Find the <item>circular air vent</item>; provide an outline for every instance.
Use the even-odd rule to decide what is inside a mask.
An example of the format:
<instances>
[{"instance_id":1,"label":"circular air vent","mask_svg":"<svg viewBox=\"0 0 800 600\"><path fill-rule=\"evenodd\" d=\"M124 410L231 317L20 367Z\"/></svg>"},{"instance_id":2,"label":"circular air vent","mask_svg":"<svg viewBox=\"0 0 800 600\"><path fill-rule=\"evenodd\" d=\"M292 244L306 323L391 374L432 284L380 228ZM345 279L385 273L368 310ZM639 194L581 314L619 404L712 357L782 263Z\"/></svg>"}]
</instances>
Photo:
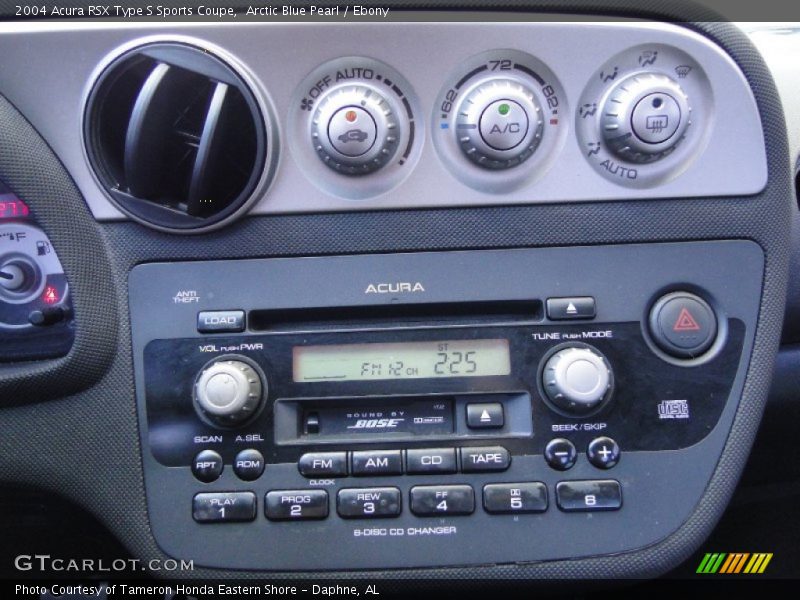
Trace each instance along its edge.
<instances>
[{"instance_id":1,"label":"circular air vent","mask_svg":"<svg viewBox=\"0 0 800 600\"><path fill-rule=\"evenodd\" d=\"M101 73L89 98L85 122L86 147L90 161L100 182L120 209L136 220L162 230L197 232L219 227L244 212L266 179L267 136L265 118L253 93L238 73L227 64L207 51L190 45L169 42L141 46L118 57Z\"/></svg>"}]
</instances>

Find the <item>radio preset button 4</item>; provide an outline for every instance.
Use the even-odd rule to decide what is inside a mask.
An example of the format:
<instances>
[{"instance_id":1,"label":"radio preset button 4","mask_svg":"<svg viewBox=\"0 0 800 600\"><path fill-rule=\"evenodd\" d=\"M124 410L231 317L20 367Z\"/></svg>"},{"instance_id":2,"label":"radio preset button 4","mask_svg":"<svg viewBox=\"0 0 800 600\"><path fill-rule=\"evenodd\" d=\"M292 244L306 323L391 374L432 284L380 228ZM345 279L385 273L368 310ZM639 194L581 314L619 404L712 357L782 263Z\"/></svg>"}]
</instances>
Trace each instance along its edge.
<instances>
[{"instance_id":1,"label":"radio preset button 4","mask_svg":"<svg viewBox=\"0 0 800 600\"><path fill-rule=\"evenodd\" d=\"M377 518L394 517L400 515L402 506L401 491L394 487L381 487L377 488L361 488L341 489L337 496L337 513L344 518Z\"/></svg>"},{"instance_id":2,"label":"radio preset button 4","mask_svg":"<svg viewBox=\"0 0 800 600\"><path fill-rule=\"evenodd\" d=\"M456 452L454 448L446 448L442 449L408 449L406 452L406 472L409 474L444 474L457 472L457 467Z\"/></svg>"},{"instance_id":3,"label":"radio preset button 4","mask_svg":"<svg viewBox=\"0 0 800 600\"><path fill-rule=\"evenodd\" d=\"M468 485L444 485L440 486L415 486L410 489L410 504L411 512L418 516L467 515L472 514L475 508L474 489Z\"/></svg>"},{"instance_id":4,"label":"radio preset button 4","mask_svg":"<svg viewBox=\"0 0 800 600\"><path fill-rule=\"evenodd\" d=\"M511 457L507 449L499 446L495 447L471 448L461 448L461 454L462 472L466 473L477 472L506 471L509 467L511 462Z\"/></svg>"},{"instance_id":5,"label":"radio preset button 4","mask_svg":"<svg viewBox=\"0 0 800 600\"><path fill-rule=\"evenodd\" d=\"M387 475L398 475L403 473L403 467L402 454L401 450L388 450L384 451L356 451L352 452L352 467L351 471L354 476Z\"/></svg>"},{"instance_id":6,"label":"radio preset button 4","mask_svg":"<svg viewBox=\"0 0 800 600\"><path fill-rule=\"evenodd\" d=\"M347 456L346 452L328 452L326 453L307 453L302 456L298 463L298 469L301 474L306 477L316 477L321 476L338 477L347 475Z\"/></svg>"},{"instance_id":7,"label":"radio preset button 4","mask_svg":"<svg viewBox=\"0 0 800 600\"><path fill-rule=\"evenodd\" d=\"M329 512L328 501L328 492L324 490L312 489L314 490L293 490L271 491L266 494L265 501L265 516L271 520L292 520L323 519L327 517Z\"/></svg>"}]
</instances>

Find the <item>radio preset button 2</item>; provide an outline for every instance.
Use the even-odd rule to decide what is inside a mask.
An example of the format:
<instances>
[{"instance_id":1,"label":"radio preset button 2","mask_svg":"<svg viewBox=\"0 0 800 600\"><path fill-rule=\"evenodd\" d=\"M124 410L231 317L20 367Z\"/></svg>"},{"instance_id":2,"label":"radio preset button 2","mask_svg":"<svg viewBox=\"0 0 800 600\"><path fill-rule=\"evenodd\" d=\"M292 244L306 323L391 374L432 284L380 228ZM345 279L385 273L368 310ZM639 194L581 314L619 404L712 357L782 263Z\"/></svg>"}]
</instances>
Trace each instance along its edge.
<instances>
[{"instance_id":1,"label":"radio preset button 2","mask_svg":"<svg viewBox=\"0 0 800 600\"><path fill-rule=\"evenodd\" d=\"M223 460L220 454L212 450L204 450L197 454L192 463L192 473L197 479L205 483L209 483L217 480L223 471Z\"/></svg>"},{"instance_id":2,"label":"radio preset button 2","mask_svg":"<svg viewBox=\"0 0 800 600\"><path fill-rule=\"evenodd\" d=\"M265 461L263 455L258 450L252 449L246 449L239 452L234 459L233 468L235 474L241 479L245 481L252 481L258 479L264 471L265 467Z\"/></svg>"},{"instance_id":3,"label":"radio preset button 2","mask_svg":"<svg viewBox=\"0 0 800 600\"><path fill-rule=\"evenodd\" d=\"M495 447L469 448L461 448L461 453L462 473L480 472L504 471L509 468L511 462L511 458L507 449L499 446Z\"/></svg>"},{"instance_id":4,"label":"radio preset button 2","mask_svg":"<svg viewBox=\"0 0 800 600\"><path fill-rule=\"evenodd\" d=\"M402 454L401 450L388 450L384 451L356 451L352 452L352 466L351 473L355 476L386 475L398 475L403 473L403 467Z\"/></svg>"},{"instance_id":5,"label":"radio preset button 2","mask_svg":"<svg viewBox=\"0 0 800 600\"><path fill-rule=\"evenodd\" d=\"M475 404L467 404L466 408L467 424L470 429L487 429L502 428L504 425L504 411L502 403L477 403Z\"/></svg>"},{"instance_id":6,"label":"radio preset button 2","mask_svg":"<svg viewBox=\"0 0 800 600\"><path fill-rule=\"evenodd\" d=\"M608 437L600 437L593 440L589 445L587 451L587 457L590 463L598 468L605 469L609 469L613 467L618 463L621 453L619 446L614 440Z\"/></svg>"},{"instance_id":7,"label":"radio preset button 2","mask_svg":"<svg viewBox=\"0 0 800 600\"><path fill-rule=\"evenodd\" d=\"M559 509L565 512L578 512L611 511L620 509L622 505L622 496L620 484L614 480L591 480L587 481L573 481L559 482L556 487L556 498Z\"/></svg>"},{"instance_id":8,"label":"radio preset button 2","mask_svg":"<svg viewBox=\"0 0 800 600\"><path fill-rule=\"evenodd\" d=\"M440 474L457 473L456 449L452 448L445 448L443 449L408 449L406 452L406 472L409 474Z\"/></svg>"},{"instance_id":9,"label":"radio preset button 2","mask_svg":"<svg viewBox=\"0 0 800 600\"><path fill-rule=\"evenodd\" d=\"M292 520L323 519L327 517L329 512L328 501L328 492L324 490L312 489L314 490L291 490L271 491L266 494L265 501L265 516L271 520Z\"/></svg>"},{"instance_id":10,"label":"radio preset button 2","mask_svg":"<svg viewBox=\"0 0 800 600\"><path fill-rule=\"evenodd\" d=\"M468 485L444 485L440 486L415 486L410 489L410 507L413 514L420 516L465 515L473 514L475 508L474 489Z\"/></svg>"},{"instance_id":11,"label":"radio preset button 2","mask_svg":"<svg viewBox=\"0 0 800 600\"><path fill-rule=\"evenodd\" d=\"M545 448L544 453L544 457L550 467L560 471L564 471L573 467L577 459L577 452L576 448L572 442L563 438L558 438L550 441Z\"/></svg>"},{"instance_id":12,"label":"radio preset button 2","mask_svg":"<svg viewBox=\"0 0 800 600\"><path fill-rule=\"evenodd\" d=\"M527 483L513 483L491 484L485 485L483 489L483 505L486 512L496 514L535 513L547 511L548 505L548 497L546 485L540 482L531 482Z\"/></svg>"},{"instance_id":13,"label":"radio preset button 2","mask_svg":"<svg viewBox=\"0 0 800 600\"><path fill-rule=\"evenodd\" d=\"M394 487L380 487L376 488L360 488L340 489L337 495L337 513L344 518L379 518L394 517L400 515L402 506L401 491Z\"/></svg>"},{"instance_id":14,"label":"radio preset button 2","mask_svg":"<svg viewBox=\"0 0 800 600\"><path fill-rule=\"evenodd\" d=\"M298 463L298 469L301 474L306 477L317 477L321 476L338 477L347 476L347 456L346 452L327 452L325 453L307 453L302 455Z\"/></svg>"},{"instance_id":15,"label":"radio preset button 2","mask_svg":"<svg viewBox=\"0 0 800 600\"><path fill-rule=\"evenodd\" d=\"M201 333L219 333L242 332L245 328L245 312L242 310L229 310L225 311L202 311L197 314L197 331Z\"/></svg>"},{"instance_id":16,"label":"radio preset button 2","mask_svg":"<svg viewBox=\"0 0 800 600\"><path fill-rule=\"evenodd\" d=\"M256 505L257 501L254 492L216 492L214 493L199 493L194 496L192 510L194 521L201 523L232 522L254 521L257 510Z\"/></svg>"}]
</instances>

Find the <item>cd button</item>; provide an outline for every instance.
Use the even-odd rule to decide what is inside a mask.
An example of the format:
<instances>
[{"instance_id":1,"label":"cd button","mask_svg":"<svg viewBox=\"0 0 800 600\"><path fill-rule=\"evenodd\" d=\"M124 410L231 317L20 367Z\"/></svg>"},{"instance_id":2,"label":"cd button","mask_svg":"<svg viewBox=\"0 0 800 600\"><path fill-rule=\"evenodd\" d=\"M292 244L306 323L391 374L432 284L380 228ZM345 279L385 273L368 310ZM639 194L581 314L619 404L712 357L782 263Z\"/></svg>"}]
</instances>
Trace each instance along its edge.
<instances>
[{"instance_id":1,"label":"cd button","mask_svg":"<svg viewBox=\"0 0 800 600\"><path fill-rule=\"evenodd\" d=\"M370 518L393 517L401 514L401 493L399 489L394 487L382 487L380 488L367 488L341 489L337 496L337 513L344 518Z\"/></svg>"},{"instance_id":2,"label":"cd button","mask_svg":"<svg viewBox=\"0 0 800 600\"><path fill-rule=\"evenodd\" d=\"M467 424L470 429L492 428L502 428L504 424L504 413L502 403L487 403L467 404L466 408L467 414Z\"/></svg>"},{"instance_id":3,"label":"cd button","mask_svg":"<svg viewBox=\"0 0 800 600\"><path fill-rule=\"evenodd\" d=\"M546 511L548 506L547 489L544 483L538 482L514 483L492 484L485 485L483 489L483 502L485 511L494 514L533 513Z\"/></svg>"},{"instance_id":4,"label":"cd button","mask_svg":"<svg viewBox=\"0 0 800 600\"><path fill-rule=\"evenodd\" d=\"M474 448L461 448L461 453L462 471L466 473L473 472L503 471L509 468L511 460L509 452L503 447L498 446L496 447Z\"/></svg>"},{"instance_id":5,"label":"cd button","mask_svg":"<svg viewBox=\"0 0 800 600\"><path fill-rule=\"evenodd\" d=\"M358 451L352 452L352 475L357 476L382 475L397 475L403 473L402 455L400 450L391 450L387 451Z\"/></svg>"},{"instance_id":6,"label":"cd button","mask_svg":"<svg viewBox=\"0 0 800 600\"><path fill-rule=\"evenodd\" d=\"M474 491L470 485L444 485L442 486L415 486L410 489L410 504L411 512L418 516L467 515L472 514L475 508Z\"/></svg>"},{"instance_id":7,"label":"cd button","mask_svg":"<svg viewBox=\"0 0 800 600\"><path fill-rule=\"evenodd\" d=\"M410 449L406 451L406 470L408 474L431 474L454 473L457 471L456 451L452 448L447 449Z\"/></svg>"},{"instance_id":8,"label":"cd button","mask_svg":"<svg viewBox=\"0 0 800 600\"><path fill-rule=\"evenodd\" d=\"M195 521L203 523L223 522L252 521L256 516L256 495L251 492L219 492L215 493L200 493L195 495L193 499L193 517Z\"/></svg>"},{"instance_id":9,"label":"cd button","mask_svg":"<svg viewBox=\"0 0 800 600\"><path fill-rule=\"evenodd\" d=\"M205 483L209 483L214 481L219 478L223 470L223 460L219 453L212 450L202 450L194 459L192 465L192 472L197 479Z\"/></svg>"},{"instance_id":10,"label":"cd button","mask_svg":"<svg viewBox=\"0 0 800 600\"><path fill-rule=\"evenodd\" d=\"M330 452L326 453L309 453L302 455L298 463L298 469L301 474L306 477L330 476L337 477L347 475L347 459L346 452Z\"/></svg>"},{"instance_id":11,"label":"cd button","mask_svg":"<svg viewBox=\"0 0 800 600\"><path fill-rule=\"evenodd\" d=\"M619 482L612 480L599 480L595 481L580 481L558 482L556 489L557 506L563 511L568 512L609 511L618 510L622 504L621 488Z\"/></svg>"},{"instance_id":12,"label":"cd button","mask_svg":"<svg viewBox=\"0 0 800 600\"><path fill-rule=\"evenodd\" d=\"M271 491L266 494L265 503L265 516L271 520L290 520L323 519L328 516L328 492L324 490L283 490L281 491Z\"/></svg>"}]
</instances>

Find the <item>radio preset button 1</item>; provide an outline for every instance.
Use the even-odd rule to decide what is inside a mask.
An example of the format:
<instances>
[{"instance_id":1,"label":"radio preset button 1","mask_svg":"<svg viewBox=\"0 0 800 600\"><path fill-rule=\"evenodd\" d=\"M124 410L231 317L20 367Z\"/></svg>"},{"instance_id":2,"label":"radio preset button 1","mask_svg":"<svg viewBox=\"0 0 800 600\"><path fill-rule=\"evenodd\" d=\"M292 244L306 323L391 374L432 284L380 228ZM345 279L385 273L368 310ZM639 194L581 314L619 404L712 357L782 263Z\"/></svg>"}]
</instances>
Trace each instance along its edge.
<instances>
[{"instance_id":1,"label":"radio preset button 1","mask_svg":"<svg viewBox=\"0 0 800 600\"><path fill-rule=\"evenodd\" d=\"M591 480L587 481L577 481L559 482L556 487L556 498L559 509L565 512L577 512L610 511L618 510L622 505L622 496L620 484L614 480Z\"/></svg>"},{"instance_id":2,"label":"radio preset button 1","mask_svg":"<svg viewBox=\"0 0 800 600\"><path fill-rule=\"evenodd\" d=\"M443 449L408 449L406 452L406 472L409 474L438 474L457 473L456 449L452 448L445 448Z\"/></svg>"},{"instance_id":3,"label":"radio preset button 1","mask_svg":"<svg viewBox=\"0 0 800 600\"><path fill-rule=\"evenodd\" d=\"M204 333L241 332L245 330L245 312L242 310L229 310L225 311L202 311L197 314L197 332Z\"/></svg>"},{"instance_id":4,"label":"radio preset button 1","mask_svg":"<svg viewBox=\"0 0 800 600\"><path fill-rule=\"evenodd\" d=\"M504 425L504 412L502 403L485 403L467 404L466 408L467 422L468 427L472 429L479 429L502 428Z\"/></svg>"},{"instance_id":5,"label":"radio preset button 1","mask_svg":"<svg viewBox=\"0 0 800 600\"><path fill-rule=\"evenodd\" d=\"M511 458L507 449L498 446L496 447L468 448L461 448L461 454L462 472L468 473L473 472L480 472L503 471L508 469L511 462Z\"/></svg>"},{"instance_id":6,"label":"radio preset button 1","mask_svg":"<svg viewBox=\"0 0 800 600\"><path fill-rule=\"evenodd\" d=\"M203 523L251 521L255 519L257 510L256 505L257 500L255 494L251 492L215 492L213 493L197 493L193 499L193 517L195 521Z\"/></svg>"},{"instance_id":7,"label":"radio preset button 1","mask_svg":"<svg viewBox=\"0 0 800 600\"><path fill-rule=\"evenodd\" d=\"M547 511L548 501L547 489L544 483L538 482L530 482L528 483L513 483L491 484L485 485L483 489L483 504L486 512L494 514L535 513Z\"/></svg>"},{"instance_id":8,"label":"radio preset button 1","mask_svg":"<svg viewBox=\"0 0 800 600\"><path fill-rule=\"evenodd\" d=\"M224 467L222 457L216 451L210 450L204 450L197 454L192 463L192 472L195 477L202 482L209 483L214 481L220 477Z\"/></svg>"},{"instance_id":9,"label":"radio preset button 1","mask_svg":"<svg viewBox=\"0 0 800 600\"><path fill-rule=\"evenodd\" d=\"M468 485L444 485L440 486L415 486L410 489L410 507L413 514L420 516L465 515L473 514L475 508L474 489Z\"/></svg>"},{"instance_id":10,"label":"radio preset button 1","mask_svg":"<svg viewBox=\"0 0 800 600\"><path fill-rule=\"evenodd\" d=\"M594 297L565 297L563 298L548 298L546 302L547 317L551 320L593 319L596 315L596 305Z\"/></svg>"},{"instance_id":11,"label":"radio preset button 1","mask_svg":"<svg viewBox=\"0 0 800 600\"><path fill-rule=\"evenodd\" d=\"M590 463L598 468L605 469L609 469L615 466L618 462L621 454L619 446L614 440L608 437L600 437L593 440L589 445L587 451L587 457Z\"/></svg>"},{"instance_id":12,"label":"radio preset button 1","mask_svg":"<svg viewBox=\"0 0 800 600\"><path fill-rule=\"evenodd\" d=\"M356 451L352 452L352 467L351 471L354 476L385 475L398 475L403 473L403 467L402 454L401 450L388 450L384 451Z\"/></svg>"},{"instance_id":13,"label":"radio preset button 1","mask_svg":"<svg viewBox=\"0 0 800 600\"><path fill-rule=\"evenodd\" d=\"M394 517L400 515L402 506L401 491L394 487L380 487L376 488L352 488L339 490L337 497L337 513L344 518L377 518Z\"/></svg>"},{"instance_id":14,"label":"radio preset button 1","mask_svg":"<svg viewBox=\"0 0 800 600\"><path fill-rule=\"evenodd\" d=\"M245 481L252 481L258 479L264 471L265 467L265 461L263 455L258 450L252 449L246 449L239 452L234 459L233 468L235 474L241 479Z\"/></svg>"},{"instance_id":15,"label":"radio preset button 1","mask_svg":"<svg viewBox=\"0 0 800 600\"><path fill-rule=\"evenodd\" d=\"M577 459L577 452L576 448L572 442L563 438L558 438L550 441L545 448L544 453L544 457L550 467L560 471L564 471L573 467Z\"/></svg>"},{"instance_id":16,"label":"radio preset button 1","mask_svg":"<svg viewBox=\"0 0 800 600\"><path fill-rule=\"evenodd\" d=\"M327 517L329 512L328 501L328 491L315 489L313 490L293 490L271 491L266 494L265 503L265 516L271 520L292 520L323 519Z\"/></svg>"},{"instance_id":17,"label":"radio preset button 1","mask_svg":"<svg viewBox=\"0 0 800 600\"><path fill-rule=\"evenodd\" d=\"M338 477L347 475L347 456L346 452L327 452L325 453L307 453L302 455L298 463L298 469L301 474L306 477L316 477L323 476Z\"/></svg>"}]
</instances>

